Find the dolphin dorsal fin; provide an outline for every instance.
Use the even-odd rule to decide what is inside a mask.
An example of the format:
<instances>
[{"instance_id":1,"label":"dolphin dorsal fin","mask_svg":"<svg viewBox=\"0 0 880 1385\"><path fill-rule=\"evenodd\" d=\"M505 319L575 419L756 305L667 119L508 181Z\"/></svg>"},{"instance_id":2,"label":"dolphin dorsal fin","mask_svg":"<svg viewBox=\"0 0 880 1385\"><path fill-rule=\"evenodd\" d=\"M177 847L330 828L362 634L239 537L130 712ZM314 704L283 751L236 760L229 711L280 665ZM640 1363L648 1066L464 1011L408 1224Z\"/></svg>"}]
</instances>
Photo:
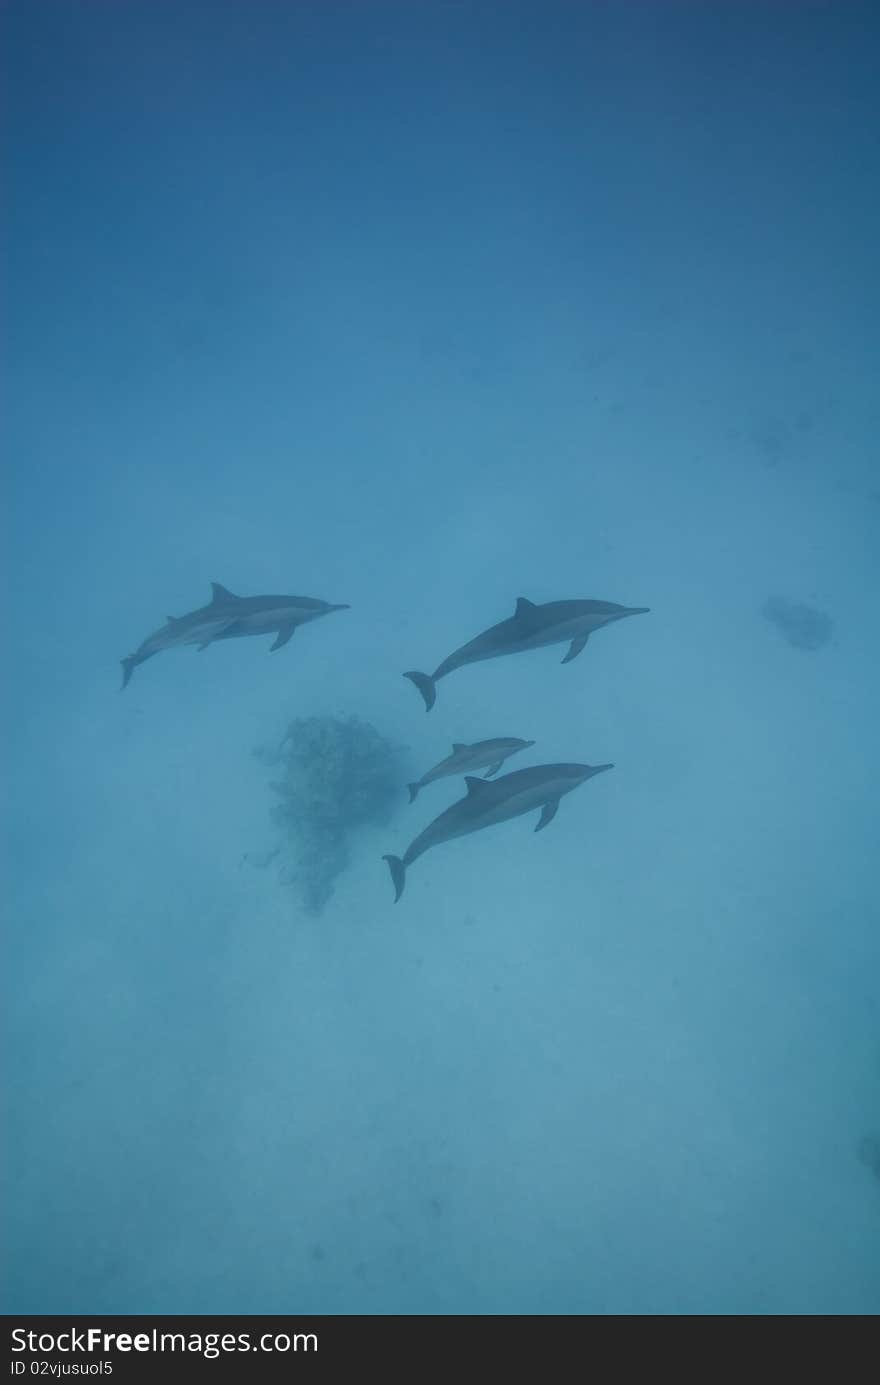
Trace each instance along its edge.
<instances>
[{"instance_id":1,"label":"dolphin dorsal fin","mask_svg":"<svg viewBox=\"0 0 880 1385\"><path fill-rule=\"evenodd\" d=\"M240 599L237 596L220 584L216 582L211 582L212 594L212 604L225 604L231 601L236 601Z\"/></svg>"},{"instance_id":2,"label":"dolphin dorsal fin","mask_svg":"<svg viewBox=\"0 0 880 1385\"><path fill-rule=\"evenodd\" d=\"M516 603L515 618L529 617L535 612L536 608L535 604L523 597L519 597Z\"/></svg>"},{"instance_id":3,"label":"dolphin dorsal fin","mask_svg":"<svg viewBox=\"0 0 880 1385\"><path fill-rule=\"evenodd\" d=\"M452 748L454 753L458 753L463 751L469 749L468 745L464 743L454 742Z\"/></svg>"},{"instance_id":4,"label":"dolphin dorsal fin","mask_svg":"<svg viewBox=\"0 0 880 1385\"><path fill-rule=\"evenodd\" d=\"M483 790L489 786L485 780L475 776L466 776L465 781L468 797Z\"/></svg>"}]
</instances>

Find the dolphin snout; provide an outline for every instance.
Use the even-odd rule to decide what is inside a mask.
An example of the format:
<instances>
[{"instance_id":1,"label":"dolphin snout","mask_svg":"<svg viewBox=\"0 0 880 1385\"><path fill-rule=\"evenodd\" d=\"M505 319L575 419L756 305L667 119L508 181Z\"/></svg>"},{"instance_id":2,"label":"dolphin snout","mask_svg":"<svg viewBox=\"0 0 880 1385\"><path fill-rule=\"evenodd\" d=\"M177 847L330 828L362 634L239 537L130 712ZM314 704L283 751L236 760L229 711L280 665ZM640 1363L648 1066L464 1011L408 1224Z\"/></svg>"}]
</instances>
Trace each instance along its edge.
<instances>
[{"instance_id":1,"label":"dolphin snout","mask_svg":"<svg viewBox=\"0 0 880 1385\"><path fill-rule=\"evenodd\" d=\"M596 766L588 767L588 772L585 776L585 778L590 778L600 773L611 769L615 767L613 763L609 763Z\"/></svg>"}]
</instances>

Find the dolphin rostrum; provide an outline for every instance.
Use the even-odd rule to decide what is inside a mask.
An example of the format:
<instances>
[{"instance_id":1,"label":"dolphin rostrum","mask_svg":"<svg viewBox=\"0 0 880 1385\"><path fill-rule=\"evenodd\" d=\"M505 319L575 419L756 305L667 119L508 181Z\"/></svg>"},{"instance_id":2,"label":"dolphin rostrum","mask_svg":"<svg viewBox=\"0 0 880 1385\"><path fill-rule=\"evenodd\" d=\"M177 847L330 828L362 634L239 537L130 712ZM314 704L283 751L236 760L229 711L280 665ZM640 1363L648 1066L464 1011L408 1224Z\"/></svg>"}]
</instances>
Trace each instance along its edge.
<instances>
[{"instance_id":1,"label":"dolphin rostrum","mask_svg":"<svg viewBox=\"0 0 880 1385\"><path fill-rule=\"evenodd\" d=\"M414 802L420 789L444 777L466 775L468 771L476 771L488 766L485 777L490 778L501 768L506 758L535 744L535 741L512 738L494 738L471 744L454 743L452 754L424 774L419 781L409 784L410 803Z\"/></svg>"},{"instance_id":2,"label":"dolphin rostrum","mask_svg":"<svg viewBox=\"0 0 880 1385\"><path fill-rule=\"evenodd\" d=\"M512 617L486 630L446 658L431 676L414 670L404 674L420 691L429 712L436 698L436 682L456 669L472 663L562 642L570 642L570 647L562 663L569 663L582 651L590 634L601 627L624 617L647 612L650 608L628 607L608 602L589 600L566 600L537 605L520 596Z\"/></svg>"},{"instance_id":3,"label":"dolphin rostrum","mask_svg":"<svg viewBox=\"0 0 880 1385\"><path fill-rule=\"evenodd\" d=\"M410 845L402 858L385 854L395 888L395 902L399 901L404 889L406 868L427 850L442 843L524 814L538 808L542 809L535 831L540 831L551 822L557 811L561 797L595 775L612 768L611 763L595 766L562 763L542 765L512 772L494 780L485 780L470 776L466 778L467 794L439 815Z\"/></svg>"},{"instance_id":4,"label":"dolphin rostrum","mask_svg":"<svg viewBox=\"0 0 880 1385\"><path fill-rule=\"evenodd\" d=\"M212 583L212 600L208 605L180 617L168 616L166 625L148 637L133 654L122 660L123 676L122 689L127 686L135 667L162 651L185 645L195 645L201 651L217 640L237 637L275 633L276 637L270 648L275 651L287 643L298 626L334 611L349 608L346 604L332 604L312 598L282 595L238 597L218 583Z\"/></svg>"}]
</instances>

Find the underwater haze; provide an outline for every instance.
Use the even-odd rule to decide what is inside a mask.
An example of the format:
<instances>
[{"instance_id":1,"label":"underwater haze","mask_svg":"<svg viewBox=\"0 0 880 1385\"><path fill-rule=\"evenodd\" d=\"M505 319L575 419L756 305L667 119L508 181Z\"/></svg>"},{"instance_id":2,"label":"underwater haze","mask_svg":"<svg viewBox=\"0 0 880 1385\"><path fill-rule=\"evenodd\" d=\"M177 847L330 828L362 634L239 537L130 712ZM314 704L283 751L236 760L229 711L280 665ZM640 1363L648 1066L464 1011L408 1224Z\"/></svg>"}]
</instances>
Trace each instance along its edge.
<instances>
[{"instance_id":1,"label":"underwater haze","mask_svg":"<svg viewBox=\"0 0 880 1385\"><path fill-rule=\"evenodd\" d=\"M4 24L4 678L3 1305L5 1313L630 1314L872 1314L880 1309L880 949L877 832L880 551L878 7L853 3L186 3L6 2ZM555 820L535 836L536 812L434 847L411 866L398 904L387 863L465 790L454 776L406 791L459 743L502 736L534 741L497 774L562 762L615 767L564 797ZM431 713L403 672L425 670L513 612L518 601L587 599L651 609L600 632L563 668L564 644L480 662L443 678ZM294 593L341 606L271 653L272 633L159 652L122 683L120 665L154 630L211 602L211 581L239 596Z\"/></svg>"}]
</instances>

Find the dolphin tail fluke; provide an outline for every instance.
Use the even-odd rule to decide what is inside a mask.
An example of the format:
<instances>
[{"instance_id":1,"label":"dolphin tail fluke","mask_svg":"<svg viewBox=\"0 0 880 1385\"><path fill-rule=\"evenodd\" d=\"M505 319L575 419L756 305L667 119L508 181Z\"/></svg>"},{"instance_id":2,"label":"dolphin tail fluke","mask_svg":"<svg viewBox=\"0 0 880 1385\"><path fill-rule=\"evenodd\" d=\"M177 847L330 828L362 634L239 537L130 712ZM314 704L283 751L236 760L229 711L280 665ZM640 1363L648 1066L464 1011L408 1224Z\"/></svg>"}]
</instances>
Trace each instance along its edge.
<instances>
[{"instance_id":1,"label":"dolphin tail fluke","mask_svg":"<svg viewBox=\"0 0 880 1385\"><path fill-rule=\"evenodd\" d=\"M417 782L407 784L409 795L409 801L411 805L415 801L421 786L421 784Z\"/></svg>"},{"instance_id":2,"label":"dolphin tail fluke","mask_svg":"<svg viewBox=\"0 0 880 1385\"><path fill-rule=\"evenodd\" d=\"M130 681L134 669L144 662L153 657L158 651L155 650L147 653L136 653L121 660L121 664L123 671L123 677L120 691L124 690Z\"/></svg>"},{"instance_id":3,"label":"dolphin tail fluke","mask_svg":"<svg viewBox=\"0 0 880 1385\"><path fill-rule=\"evenodd\" d=\"M405 885L405 867L403 862L399 857L392 855L386 855L382 857L388 863L395 889L395 903L399 901Z\"/></svg>"},{"instance_id":4,"label":"dolphin tail fluke","mask_svg":"<svg viewBox=\"0 0 880 1385\"><path fill-rule=\"evenodd\" d=\"M426 711L430 711L436 699L436 687L435 680L430 676L417 671L409 671L403 675L415 684L424 699L426 706Z\"/></svg>"}]
</instances>

